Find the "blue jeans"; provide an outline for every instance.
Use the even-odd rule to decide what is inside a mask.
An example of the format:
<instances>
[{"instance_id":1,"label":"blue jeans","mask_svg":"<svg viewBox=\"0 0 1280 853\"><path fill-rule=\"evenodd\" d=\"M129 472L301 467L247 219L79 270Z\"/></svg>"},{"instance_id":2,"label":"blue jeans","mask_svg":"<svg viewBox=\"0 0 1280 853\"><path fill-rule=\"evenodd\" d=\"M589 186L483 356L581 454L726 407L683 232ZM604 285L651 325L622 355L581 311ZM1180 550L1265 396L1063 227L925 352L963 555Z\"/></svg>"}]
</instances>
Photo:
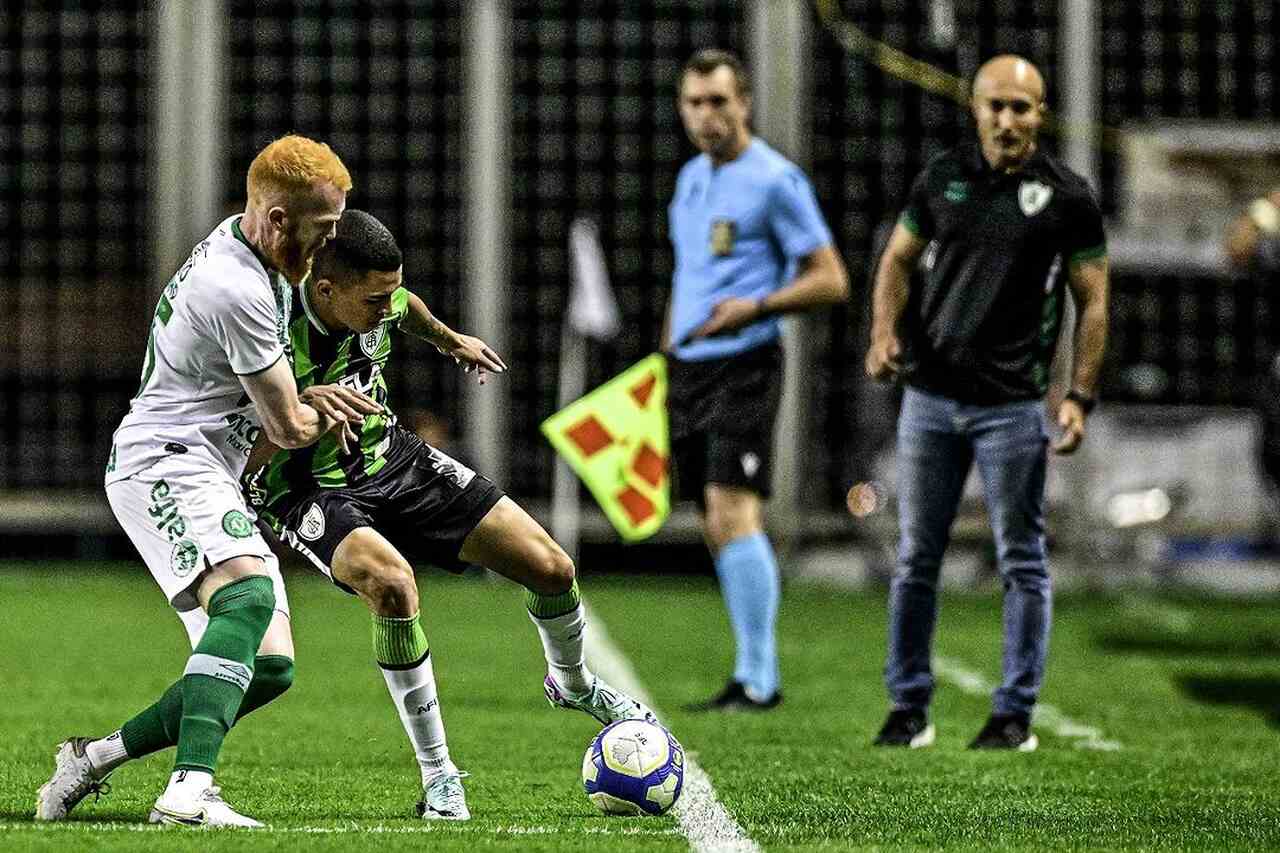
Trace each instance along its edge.
<instances>
[{"instance_id":1,"label":"blue jeans","mask_svg":"<svg viewBox=\"0 0 1280 853\"><path fill-rule=\"evenodd\" d=\"M968 473L976 457L983 484L1004 590L1003 621L1003 682L993 695L994 714L1028 714L1034 706L1043 677L1051 620L1052 592L1046 566L1044 535L1044 489L1048 439L1043 402L1036 401L984 406L969 405L909 387L904 394L898 427L897 457L901 537L896 570L891 584L888 657L884 678L894 709L925 709L932 696L931 645L937 614L937 590L940 566Z\"/></svg>"}]
</instances>

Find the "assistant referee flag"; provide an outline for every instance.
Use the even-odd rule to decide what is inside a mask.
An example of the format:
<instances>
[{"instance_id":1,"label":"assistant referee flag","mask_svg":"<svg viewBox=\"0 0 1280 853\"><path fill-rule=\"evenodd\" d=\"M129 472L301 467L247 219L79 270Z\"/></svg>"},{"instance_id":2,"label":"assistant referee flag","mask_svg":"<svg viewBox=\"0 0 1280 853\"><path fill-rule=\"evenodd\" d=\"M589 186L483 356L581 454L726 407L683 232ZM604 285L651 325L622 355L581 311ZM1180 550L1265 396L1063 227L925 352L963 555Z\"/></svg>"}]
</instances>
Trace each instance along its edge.
<instances>
[{"instance_id":1,"label":"assistant referee flag","mask_svg":"<svg viewBox=\"0 0 1280 853\"><path fill-rule=\"evenodd\" d=\"M545 420L540 427L545 436L587 486L624 541L639 541L657 532L671 511L668 469L670 449L665 400L667 391L666 359L656 352Z\"/></svg>"}]
</instances>

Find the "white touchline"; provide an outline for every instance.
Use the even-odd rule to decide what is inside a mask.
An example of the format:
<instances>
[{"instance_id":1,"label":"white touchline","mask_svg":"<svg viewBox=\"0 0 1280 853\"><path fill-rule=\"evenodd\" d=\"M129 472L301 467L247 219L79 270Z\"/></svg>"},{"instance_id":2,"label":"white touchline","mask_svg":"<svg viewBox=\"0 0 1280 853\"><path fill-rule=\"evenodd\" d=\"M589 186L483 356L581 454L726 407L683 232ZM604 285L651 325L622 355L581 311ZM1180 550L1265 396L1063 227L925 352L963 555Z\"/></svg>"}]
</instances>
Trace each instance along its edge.
<instances>
[{"instance_id":1,"label":"white touchline","mask_svg":"<svg viewBox=\"0 0 1280 853\"><path fill-rule=\"evenodd\" d=\"M457 837L476 832L471 826L457 822L428 821L419 825L398 826L352 824L332 826L295 826L277 827L269 825L254 830L254 834L296 834L337 835L348 834L403 835L437 834ZM69 822L0 822L0 831L20 831L48 833L113 832L146 833L171 833L173 828L150 824L101 823L89 821ZM575 831L589 835L598 835L636 837L667 837L680 834L674 829L646 828L634 825L617 827L588 827ZM557 835L563 832L563 828L550 826L536 826L526 827L512 825L496 827L493 831L498 834L523 835Z\"/></svg>"},{"instance_id":2,"label":"white touchline","mask_svg":"<svg viewBox=\"0 0 1280 853\"><path fill-rule=\"evenodd\" d=\"M699 853L759 853L761 847L750 838L719 801L710 779L686 751L685 771L682 795L672 811L678 822L681 833L688 839L691 849ZM627 658L611 640L603 624L595 614L587 610L586 654L591 668L608 682L647 705L661 717Z\"/></svg>"},{"instance_id":3,"label":"white touchline","mask_svg":"<svg viewBox=\"0 0 1280 853\"><path fill-rule=\"evenodd\" d=\"M1105 739L1098 728L1077 722L1052 705L1042 702L1037 704L1034 714L1035 723L1045 726L1057 736L1074 740L1077 748L1105 751L1114 751L1122 749L1122 744L1117 741ZM934 658L933 669L938 676L954 684L967 693L975 695L989 695L996 687L980 674L970 670L960 662L946 657L938 656Z\"/></svg>"}]
</instances>

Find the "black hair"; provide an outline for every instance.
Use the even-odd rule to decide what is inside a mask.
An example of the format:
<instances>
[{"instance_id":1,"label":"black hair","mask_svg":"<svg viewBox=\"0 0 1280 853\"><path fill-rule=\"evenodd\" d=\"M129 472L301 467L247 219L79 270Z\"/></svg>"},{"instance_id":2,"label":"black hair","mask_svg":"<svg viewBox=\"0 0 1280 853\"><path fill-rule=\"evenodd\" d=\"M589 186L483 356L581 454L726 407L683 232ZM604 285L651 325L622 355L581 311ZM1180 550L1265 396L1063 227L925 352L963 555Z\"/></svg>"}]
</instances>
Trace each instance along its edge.
<instances>
[{"instance_id":1,"label":"black hair","mask_svg":"<svg viewBox=\"0 0 1280 853\"><path fill-rule=\"evenodd\" d=\"M348 209L343 214L337 225L335 237L327 242L315 255L314 264L318 274L331 278L333 273L343 270L361 274L372 271L393 272L401 267L404 258L393 234L383 223L367 212L356 209Z\"/></svg>"},{"instance_id":2,"label":"black hair","mask_svg":"<svg viewBox=\"0 0 1280 853\"><path fill-rule=\"evenodd\" d=\"M686 74L692 72L702 75L712 74L718 67L727 66L734 72L737 94L741 97L751 96L752 88L750 77L738 55L726 50L710 48L700 50L693 54L683 66L680 77L681 84Z\"/></svg>"}]
</instances>

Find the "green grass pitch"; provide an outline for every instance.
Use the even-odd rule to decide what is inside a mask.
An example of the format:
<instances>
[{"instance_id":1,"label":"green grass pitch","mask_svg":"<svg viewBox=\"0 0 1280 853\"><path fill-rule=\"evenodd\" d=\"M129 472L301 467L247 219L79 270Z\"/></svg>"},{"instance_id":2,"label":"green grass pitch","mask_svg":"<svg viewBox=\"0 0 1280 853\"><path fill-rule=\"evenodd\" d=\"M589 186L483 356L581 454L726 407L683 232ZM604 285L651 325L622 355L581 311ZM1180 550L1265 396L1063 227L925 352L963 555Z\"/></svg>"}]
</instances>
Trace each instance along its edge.
<instances>
[{"instance_id":1,"label":"green grass pitch","mask_svg":"<svg viewBox=\"0 0 1280 853\"><path fill-rule=\"evenodd\" d=\"M1095 848L1181 850L1280 848L1280 614L1275 600L1246 603L1153 597L1060 598L1044 696L1069 721L1037 724L1042 746L1035 754L975 754L964 747L986 717L988 700L951 679L940 681L934 710L940 738L933 748L911 752L875 750L867 746L887 708L880 681L885 631L884 595L790 585L779 617L785 704L766 716L697 716L679 709L719 687L730 666L729 632L717 590L706 578L606 577L585 575L583 592L676 734L711 779L721 803L764 850ZM239 725L228 738L217 777L230 803L271 825L269 831L204 833L200 850L688 850L675 818L607 818L595 813L579 786L580 756L597 727L587 717L549 708L541 695L542 653L514 585L430 573L419 578L452 754L467 771L470 823L422 823L411 816L418 793L416 765L372 659L364 605L309 576L289 576L299 664L294 690ZM67 823L45 826L31 822L35 791L51 771L53 746L66 735L105 733L159 694L179 672L187 650L183 630L140 565L0 564L0 850L194 850L182 830L147 827L144 817L166 778L172 753L127 766L115 775L111 794L83 802ZM988 681L998 679L998 595L944 597L936 653ZM1091 727L1122 748L1111 752L1080 748L1079 727Z\"/></svg>"}]
</instances>

